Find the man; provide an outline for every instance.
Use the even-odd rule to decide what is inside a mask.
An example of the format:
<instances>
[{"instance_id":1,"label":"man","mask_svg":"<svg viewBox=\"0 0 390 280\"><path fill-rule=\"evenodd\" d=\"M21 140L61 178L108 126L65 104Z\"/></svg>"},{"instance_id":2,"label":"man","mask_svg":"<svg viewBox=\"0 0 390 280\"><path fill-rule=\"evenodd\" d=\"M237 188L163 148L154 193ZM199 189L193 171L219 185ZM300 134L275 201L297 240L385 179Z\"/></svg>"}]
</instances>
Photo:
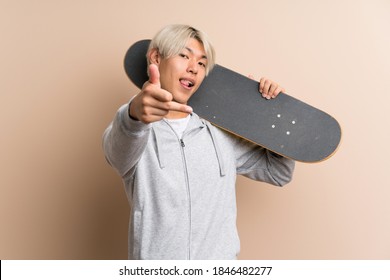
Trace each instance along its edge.
<instances>
[{"instance_id":1,"label":"man","mask_svg":"<svg viewBox=\"0 0 390 280\"><path fill-rule=\"evenodd\" d=\"M294 167L294 161L282 157L228 133L199 118L187 104L188 99L194 94L215 62L215 54L212 46L204 33L192 27L184 25L171 25L162 29L153 39L147 52L149 80L132 100L119 109L113 121L104 133L104 149L107 160L116 169L123 179L128 199L131 206L128 255L129 259L236 259L240 249L239 240L236 225L236 208L235 185L237 174L279 186L288 183L291 179ZM264 98L275 98L283 89L269 79L260 79L260 90Z\"/></svg>"}]
</instances>

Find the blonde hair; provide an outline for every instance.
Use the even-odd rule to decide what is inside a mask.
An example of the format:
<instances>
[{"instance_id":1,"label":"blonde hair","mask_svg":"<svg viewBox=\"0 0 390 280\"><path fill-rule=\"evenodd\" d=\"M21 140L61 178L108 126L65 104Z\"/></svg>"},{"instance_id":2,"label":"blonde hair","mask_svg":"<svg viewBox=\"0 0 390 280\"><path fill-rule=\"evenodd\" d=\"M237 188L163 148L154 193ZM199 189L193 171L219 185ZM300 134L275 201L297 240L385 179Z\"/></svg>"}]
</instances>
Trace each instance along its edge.
<instances>
[{"instance_id":1,"label":"blonde hair","mask_svg":"<svg viewBox=\"0 0 390 280\"><path fill-rule=\"evenodd\" d=\"M203 44L207 58L206 75L211 71L215 64L215 52L214 48L208 38L206 34L188 25L177 24L173 24L165 27L158 32L152 40L149 46L148 53L152 49L157 49L160 55L164 58L169 58L173 56L177 55L185 48L187 43L190 38L194 38ZM148 63L150 63L149 58L148 59Z\"/></svg>"}]
</instances>

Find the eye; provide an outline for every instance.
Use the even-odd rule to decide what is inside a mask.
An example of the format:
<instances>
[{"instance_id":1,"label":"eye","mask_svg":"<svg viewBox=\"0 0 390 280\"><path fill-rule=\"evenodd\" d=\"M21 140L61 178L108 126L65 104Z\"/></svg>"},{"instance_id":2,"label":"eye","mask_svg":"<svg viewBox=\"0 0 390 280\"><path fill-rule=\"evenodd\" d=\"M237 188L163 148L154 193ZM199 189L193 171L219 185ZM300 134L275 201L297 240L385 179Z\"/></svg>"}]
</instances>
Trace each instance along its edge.
<instances>
[{"instance_id":1,"label":"eye","mask_svg":"<svg viewBox=\"0 0 390 280\"><path fill-rule=\"evenodd\" d=\"M206 68L206 64L202 62L197 63L204 68Z\"/></svg>"},{"instance_id":2,"label":"eye","mask_svg":"<svg viewBox=\"0 0 390 280\"><path fill-rule=\"evenodd\" d=\"M186 54L180 53L179 56L184 58L189 59L189 58Z\"/></svg>"}]
</instances>

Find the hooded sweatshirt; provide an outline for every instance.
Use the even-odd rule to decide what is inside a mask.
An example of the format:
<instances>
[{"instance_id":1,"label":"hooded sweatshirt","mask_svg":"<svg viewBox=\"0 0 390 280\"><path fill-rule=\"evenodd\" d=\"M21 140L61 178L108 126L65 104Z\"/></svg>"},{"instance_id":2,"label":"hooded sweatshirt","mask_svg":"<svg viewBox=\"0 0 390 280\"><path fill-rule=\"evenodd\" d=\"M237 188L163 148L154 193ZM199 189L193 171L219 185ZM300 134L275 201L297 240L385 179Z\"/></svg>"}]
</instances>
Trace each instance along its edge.
<instances>
[{"instance_id":1,"label":"hooded sweatshirt","mask_svg":"<svg viewBox=\"0 0 390 280\"><path fill-rule=\"evenodd\" d=\"M130 207L130 216L128 242L128 259L236 259L240 249L240 243L236 225L236 192L235 187L237 174L278 186L282 186L291 180L294 167L294 161L277 155L267 150L235 136L216 127L193 113L182 136L178 137L168 122L164 120L148 124L131 119L128 114L129 105L125 104L119 109L113 121L106 130L103 137L103 145L107 161L117 170L123 180Z\"/></svg>"}]
</instances>

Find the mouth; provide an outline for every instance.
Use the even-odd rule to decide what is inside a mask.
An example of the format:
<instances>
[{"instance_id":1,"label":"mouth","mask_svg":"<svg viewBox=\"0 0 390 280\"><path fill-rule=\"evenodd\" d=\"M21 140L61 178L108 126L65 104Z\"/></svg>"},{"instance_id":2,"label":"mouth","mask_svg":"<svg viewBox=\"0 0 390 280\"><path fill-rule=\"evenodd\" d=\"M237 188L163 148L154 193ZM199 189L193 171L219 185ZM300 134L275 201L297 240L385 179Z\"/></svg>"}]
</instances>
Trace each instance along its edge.
<instances>
[{"instance_id":1,"label":"mouth","mask_svg":"<svg viewBox=\"0 0 390 280\"><path fill-rule=\"evenodd\" d=\"M180 83L184 88L189 89L190 89L195 86L195 82L191 79L182 78L178 81L180 81Z\"/></svg>"}]
</instances>

